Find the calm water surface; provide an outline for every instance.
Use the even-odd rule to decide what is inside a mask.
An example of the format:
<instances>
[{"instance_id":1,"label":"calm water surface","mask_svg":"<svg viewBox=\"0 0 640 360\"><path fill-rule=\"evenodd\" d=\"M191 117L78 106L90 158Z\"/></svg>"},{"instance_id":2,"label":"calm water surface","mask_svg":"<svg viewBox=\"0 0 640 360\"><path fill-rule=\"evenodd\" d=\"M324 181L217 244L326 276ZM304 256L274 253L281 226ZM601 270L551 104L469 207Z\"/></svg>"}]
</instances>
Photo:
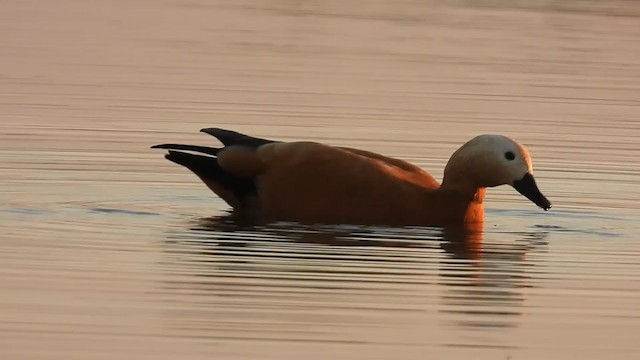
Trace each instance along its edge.
<instances>
[{"instance_id":1,"label":"calm water surface","mask_svg":"<svg viewBox=\"0 0 640 360\"><path fill-rule=\"evenodd\" d=\"M90 2L74 0L43 2L4 0L0 14L0 346L1 359L495 359L636 359L640 357L640 166L640 8L636 1L356 1L171 1ZM215 144L198 129L214 125L276 139L306 139L359 147L410 160L440 177L448 157L460 144L480 133L505 133L527 144L532 153L539 185L555 205L551 212L543 212L508 187L488 191L487 220L481 233L471 234L435 228L390 228L341 226L307 227L286 223L254 228L235 224L225 217L227 207L185 170L167 162L148 146L165 142Z\"/></svg>"}]
</instances>

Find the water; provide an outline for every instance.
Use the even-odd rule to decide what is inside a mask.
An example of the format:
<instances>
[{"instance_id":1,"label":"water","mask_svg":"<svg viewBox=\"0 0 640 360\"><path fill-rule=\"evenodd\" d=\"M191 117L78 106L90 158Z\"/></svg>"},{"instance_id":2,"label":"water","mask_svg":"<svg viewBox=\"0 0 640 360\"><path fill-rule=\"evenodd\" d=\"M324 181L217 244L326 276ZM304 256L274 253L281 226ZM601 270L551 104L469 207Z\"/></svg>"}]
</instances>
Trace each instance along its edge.
<instances>
[{"instance_id":1,"label":"water","mask_svg":"<svg viewBox=\"0 0 640 360\"><path fill-rule=\"evenodd\" d=\"M310 359L469 358L480 359L601 358L634 359L640 355L637 332L640 319L639 171L640 105L640 9L634 1L485 1L369 1L350 6L338 1L314 2L260 1L87 2L73 0L53 2L5 1L0 16L0 265L0 359ZM481 233L464 234L435 228L390 228L341 226L307 227L286 223L254 228L234 224L225 217L227 206L182 168L170 164L148 146L165 142L213 144L199 129L215 125L269 138L313 140L367 149L413 161L440 178L449 155L463 142L480 133L505 133L525 143L532 152L539 185L555 207L546 214L508 187L489 190L487 198L487 220Z\"/></svg>"}]
</instances>

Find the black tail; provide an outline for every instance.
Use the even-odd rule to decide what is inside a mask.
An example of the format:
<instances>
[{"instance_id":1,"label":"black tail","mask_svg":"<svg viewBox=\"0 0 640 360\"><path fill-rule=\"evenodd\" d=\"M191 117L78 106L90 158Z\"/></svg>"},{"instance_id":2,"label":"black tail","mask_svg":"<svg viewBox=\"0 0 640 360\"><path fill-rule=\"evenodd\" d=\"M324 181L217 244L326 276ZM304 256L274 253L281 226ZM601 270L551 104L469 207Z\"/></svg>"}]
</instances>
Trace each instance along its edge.
<instances>
[{"instance_id":1,"label":"black tail","mask_svg":"<svg viewBox=\"0 0 640 360\"><path fill-rule=\"evenodd\" d=\"M221 149L219 148L208 147L192 145L176 144L160 144L158 145L151 146L151 148L167 149L180 150L192 151L206 154L216 156Z\"/></svg>"},{"instance_id":2,"label":"black tail","mask_svg":"<svg viewBox=\"0 0 640 360\"><path fill-rule=\"evenodd\" d=\"M249 199L257 194L255 185L252 179L239 178L230 174L220 167L215 157L188 153L180 151L169 150L165 158L175 163L186 167L199 177L209 188L216 192L217 185L233 193L233 198L231 199L218 192L218 194L233 207L242 206L249 201Z\"/></svg>"},{"instance_id":3,"label":"black tail","mask_svg":"<svg viewBox=\"0 0 640 360\"><path fill-rule=\"evenodd\" d=\"M165 158L175 163L183 166L187 168L203 179L213 179L224 178L228 175L219 165L215 157L193 154L180 151L176 151L170 150L165 156Z\"/></svg>"},{"instance_id":4,"label":"black tail","mask_svg":"<svg viewBox=\"0 0 640 360\"><path fill-rule=\"evenodd\" d=\"M179 144L162 144L152 146L152 148L168 149L169 151L165 156L165 158L177 164L184 166L194 173L216 193L215 189L221 187L225 189L224 193L231 191L236 199L226 199L232 206L246 204L250 197L256 196L256 188L253 179L240 178L232 175L224 170L219 164L216 157L221 148L208 147L202 146ZM201 129L201 131L214 136L226 146L243 146L253 148L274 142L270 140L255 138L232 131L214 128ZM188 153L183 151L188 151L200 153L205 155Z\"/></svg>"}]
</instances>

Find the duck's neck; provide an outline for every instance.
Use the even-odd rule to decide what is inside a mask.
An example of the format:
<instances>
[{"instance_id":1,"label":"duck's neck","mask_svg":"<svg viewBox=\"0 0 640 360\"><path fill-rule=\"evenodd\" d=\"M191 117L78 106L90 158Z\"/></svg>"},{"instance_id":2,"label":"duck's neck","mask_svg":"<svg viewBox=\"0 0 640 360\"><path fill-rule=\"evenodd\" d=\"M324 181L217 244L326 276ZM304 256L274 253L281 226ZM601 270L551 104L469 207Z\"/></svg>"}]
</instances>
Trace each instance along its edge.
<instances>
[{"instance_id":1,"label":"duck's neck","mask_svg":"<svg viewBox=\"0 0 640 360\"><path fill-rule=\"evenodd\" d=\"M443 202L442 207L446 209L451 209L452 214L449 214L450 218L463 223L482 222L484 219L484 212L483 203L486 191L486 188L482 188L463 183L453 183L444 181L439 189Z\"/></svg>"},{"instance_id":2,"label":"duck's neck","mask_svg":"<svg viewBox=\"0 0 640 360\"><path fill-rule=\"evenodd\" d=\"M484 210L483 203L486 191L486 188L477 188L473 196L471 201L469 202L465 212L464 219L464 223L477 222L482 222L484 219Z\"/></svg>"}]
</instances>

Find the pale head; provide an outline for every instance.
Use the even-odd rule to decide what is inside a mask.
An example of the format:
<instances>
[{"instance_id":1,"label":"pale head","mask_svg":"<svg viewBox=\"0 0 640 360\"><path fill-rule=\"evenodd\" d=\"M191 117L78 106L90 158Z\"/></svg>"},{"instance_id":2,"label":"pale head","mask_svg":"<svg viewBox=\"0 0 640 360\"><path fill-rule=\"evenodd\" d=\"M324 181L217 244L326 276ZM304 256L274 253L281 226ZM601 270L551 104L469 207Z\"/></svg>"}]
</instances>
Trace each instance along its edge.
<instances>
[{"instance_id":1,"label":"pale head","mask_svg":"<svg viewBox=\"0 0 640 360\"><path fill-rule=\"evenodd\" d=\"M458 188L467 190L498 186L507 184L512 186L520 193L545 210L550 209L550 203L539 191L533 177L533 170L530 155L524 147L508 137L500 135L480 135L470 140L454 152L445 168L443 183L443 187Z\"/></svg>"}]
</instances>

